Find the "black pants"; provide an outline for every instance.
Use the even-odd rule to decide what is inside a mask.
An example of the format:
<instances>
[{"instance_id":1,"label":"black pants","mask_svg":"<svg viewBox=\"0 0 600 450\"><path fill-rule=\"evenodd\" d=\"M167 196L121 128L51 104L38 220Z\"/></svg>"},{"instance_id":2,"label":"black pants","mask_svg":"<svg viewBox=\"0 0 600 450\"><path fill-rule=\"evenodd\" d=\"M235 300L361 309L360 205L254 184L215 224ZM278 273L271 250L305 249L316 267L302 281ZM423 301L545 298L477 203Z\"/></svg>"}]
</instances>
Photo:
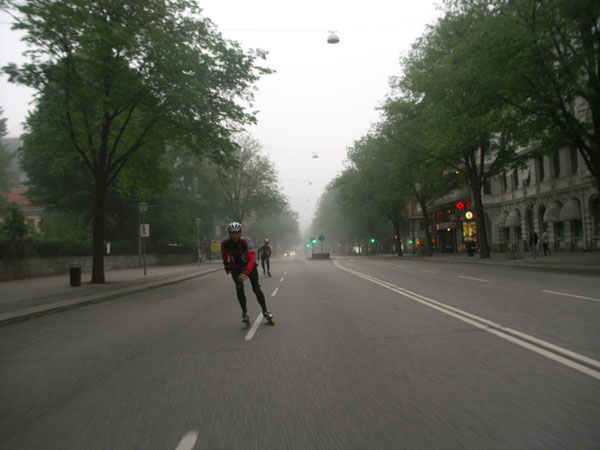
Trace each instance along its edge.
<instances>
[{"instance_id":1,"label":"black pants","mask_svg":"<svg viewBox=\"0 0 600 450\"><path fill-rule=\"evenodd\" d=\"M256 265L248 277L251 283L252 288L262 309L263 313L267 311L265 297L259 285L259 277ZM232 269L231 275L236 286L237 297L243 313L247 313L246 298L244 290L244 283L239 281L238 278L242 272L242 269Z\"/></svg>"},{"instance_id":2,"label":"black pants","mask_svg":"<svg viewBox=\"0 0 600 450\"><path fill-rule=\"evenodd\" d=\"M263 257L261 260L262 270L263 268L263 273L265 273L265 263L266 261L267 271L269 274L270 272L270 257Z\"/></svg>"},{"instance_id":3,"label":"black pants","mask_svg":"<svg viewBox=\"0 0 600 450\"><path fill-rule=\"evenodd\" d=\"M542 243L543 247L544 255L545 257L547 252L549 256L550 254L549 243Z\"/></svg>"}]
</instances>

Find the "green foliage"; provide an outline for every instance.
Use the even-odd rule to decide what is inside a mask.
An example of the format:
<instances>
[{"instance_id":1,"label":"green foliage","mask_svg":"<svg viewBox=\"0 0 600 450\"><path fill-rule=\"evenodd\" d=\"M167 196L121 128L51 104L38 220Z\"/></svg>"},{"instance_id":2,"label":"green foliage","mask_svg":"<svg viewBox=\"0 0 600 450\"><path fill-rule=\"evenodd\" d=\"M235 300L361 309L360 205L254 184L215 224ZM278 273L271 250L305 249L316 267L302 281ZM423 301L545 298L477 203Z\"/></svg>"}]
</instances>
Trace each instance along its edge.
<instances>
[{"instance_id":1,"label":"green foliage","mask_svg":"<svg viewBox=\"0 0 600 450\"><path fill-rule=\"evenodd\" d=\"M103 259L106 193L112 188L131 194L144 194L166 188L169 181L161 166L161 157L168 147L186 148L219 164L229 163L236 146L230 137L242 127L255 121L254 113L247 113L241 104L252 102L254 82L269 70L255 64L266 55L261 51L243 51L238 43L224 40L210 21L202 16L196 2L186 0L110 1L58 0L32 0L27 2L11 1L6 2L16 11L14 28L25 32L24 39L29 45L30 62L21 67L11 64L4 68L11 81L38 89L37 108L29 118L24 148L26 168L31 169L32 197L54 199L54 203L87 204L93 213L94 266L92 280L103 283ZM48 175L43 174L36 160L38 154L47 164ZM71 191L63 201L56 191L54 181L63 193L71 184Z\"/></svg>"},{"instance_id":2,"label":"green foliage","mask_svg":"<svg viewBox=\"0 0 600 450\"><path fill-rule=\"evenodd\" d=\"M3 253L10 257L17 258L23 258L26 253L26 245L31 232L31 227L28 223L19 205L11 202L6 209L0 225L0 239L5 241Z\"/></svg>"},{"instance_id":3,"label":"green foliage","mask_svg":"<svg viewBox=\"0 0 600 450\"><path fill-rule=\"evenodd\" d=\"M294 211L286 204L280 212L255 217L250 223L244 233L254 239L256 247L260 246L265 238L269 239L274 248L281 246L285 250L294 247L300 243L300 234L299 229L298 214Z\"/></svg>"},{"instance_id":4,"label":"green foliage","mask_svg":"<svg viewBox=\"0 0 600 450\"><path fill-rule=\"evenodd\" d=\"M8 192L10 189L9 182L10 176L9 167L14 155L9 151L8 147L2 140L7 134L6 122L6 118L2 118L3 112L2 108L0 108L0 193L4 192Z\"/></svg>"},{"instance_id":5,"label":"green foliage","mask_svg":"<svg viewBox=\"0 0 600 450\"><path fill-rule=\"evenodd\" d=\"M240 134L237 139L240 149L235 155L235 161L233 167L225 169L219 167L219 179L222 183L223 195L220 207L222 220L230 221L234 220L241 223L253 216L277 213L282 210L286 202L279 189L276 170L268 158L260 154L261 147L260 143L247 134Z\"/></svg>"}]
</instances>

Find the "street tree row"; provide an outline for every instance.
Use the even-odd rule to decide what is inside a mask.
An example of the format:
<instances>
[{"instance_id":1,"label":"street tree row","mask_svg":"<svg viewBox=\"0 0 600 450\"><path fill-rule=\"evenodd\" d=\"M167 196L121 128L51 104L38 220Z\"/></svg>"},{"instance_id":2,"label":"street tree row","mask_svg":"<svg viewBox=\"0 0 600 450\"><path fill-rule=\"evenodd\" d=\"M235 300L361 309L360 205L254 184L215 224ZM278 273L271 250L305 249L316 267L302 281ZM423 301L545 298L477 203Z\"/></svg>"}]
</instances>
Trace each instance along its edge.
<instances>
[{"instance_id":1,"label":"street tree row","mask_svg":"<svg viewBox=\"0 0 600 450\"><path fill-rule=\"evenodd\" d=\"M409 199L413 199L421 206L428 249L431 253L428 218L428 207L463 182L469 186L479 233L480 257L489 258L489 249L481 191L486 181L510 167L517 167L533 155L554 152L567 146L578 150L596 184L600 189L600 2L588 0L447 0L444 15L414 43L411 50L402 60L402 75L391 79L392 92L382 106L382 119L366 135L354 142L349 151L350 165L335 182L339 204L347 216L369 228L379 219L385 219L398 231Z\"/></svg>"},{"instance_id":2,"label":"street tree row","mask_svg":"<svg viewBox=\"0 0 600 450\"><path fill-rule=\"evenodd\" d=\"M31 0L26 2L7 0L0 4L14 18L13 29L23 31L30 61L20 66L11 64L3 68L12 82L36 89L35 108L29 116L23 141L22 162L31 177L31 199L56 208L75 205L78 212L88 211L91 221L93 256L92 283L104 283L104 250L107 226L119 226L124 217L107 215L114 205L168 189L178 172L187 170L179 164L186 158L196 158L198 171L205 171L205 180L213 180L243 163L245 151L234 138L246 125L255 123L257 117L243 105L252 105L256 81L270 70L259 65L266 55L262 50L243 50L238 43L224 39L211 21L203 16L197 2L188 0L151 0L143 1ZM190 199L184 196L173 202L162 196L161 201L170 203L169 217L175 226L190 227L179 218L200 212L184 208ZM220 199L209 195L198 208L215 208ZM252 211L235 208L229 212L241 219Z\"/></svg>"}]
</instances>

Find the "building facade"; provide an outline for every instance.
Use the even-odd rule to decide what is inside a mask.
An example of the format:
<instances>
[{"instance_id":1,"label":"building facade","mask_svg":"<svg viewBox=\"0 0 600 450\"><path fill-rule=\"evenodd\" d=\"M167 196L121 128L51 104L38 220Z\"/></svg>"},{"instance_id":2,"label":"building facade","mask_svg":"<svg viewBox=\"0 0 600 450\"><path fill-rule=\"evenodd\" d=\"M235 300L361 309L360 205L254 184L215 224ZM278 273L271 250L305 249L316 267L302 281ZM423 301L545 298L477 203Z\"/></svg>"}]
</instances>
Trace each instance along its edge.
<instances>
[{"instance_id":1,"label":"building facade","mask_svg":"<svg viewBox=\"0 0 600 450\"><path fill-rule=\"evenodd\" d=\"M505 251L522 252L529 249L532 234L536 233L539 239L544 231L548 233L550 250L557 251L591 250L600 248L600 204L595 182L576 149L563 149L555 154L533 157L521 168L508 170L493 179L485 186L483 199L490 242L493 251Z\"/></svg>"}]
</instances>

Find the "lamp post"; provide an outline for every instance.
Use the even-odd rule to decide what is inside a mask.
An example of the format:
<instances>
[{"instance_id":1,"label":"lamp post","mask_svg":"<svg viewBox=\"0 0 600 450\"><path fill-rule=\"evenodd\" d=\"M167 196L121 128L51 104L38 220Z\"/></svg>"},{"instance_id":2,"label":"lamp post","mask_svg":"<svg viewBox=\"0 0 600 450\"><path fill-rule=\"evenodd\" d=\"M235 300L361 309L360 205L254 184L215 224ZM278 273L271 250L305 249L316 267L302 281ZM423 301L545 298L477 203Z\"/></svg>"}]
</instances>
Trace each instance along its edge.
<instances>
[{"instance_id":1,"label":"lamp post","mask_svg":"<svg viewBox=\"0 0 600 450\"><path fill-rule=\"evenodd\" d=\"M144 275L145 277L147 273L146 266L146 257L145 238L147 234L146 226L144 223L144 214L147 210L148 204L144 202L139 202L138 206L140 214L140 230L139 230L141 242L141 251L143 259Z\"/></svg>"},{"instance_id":2,"label":"lamp post","mask_svg":"<svg viewBox=\"0 0 600 450\"><path fill-rule=\"evenodd\" d=\"M200 241L199 236L200 238L200 228L201 220L200 218L196 218L195 220L197 227L197 257L198 263L201 263L200 250Z\"/></svg>"}]
</instances>

